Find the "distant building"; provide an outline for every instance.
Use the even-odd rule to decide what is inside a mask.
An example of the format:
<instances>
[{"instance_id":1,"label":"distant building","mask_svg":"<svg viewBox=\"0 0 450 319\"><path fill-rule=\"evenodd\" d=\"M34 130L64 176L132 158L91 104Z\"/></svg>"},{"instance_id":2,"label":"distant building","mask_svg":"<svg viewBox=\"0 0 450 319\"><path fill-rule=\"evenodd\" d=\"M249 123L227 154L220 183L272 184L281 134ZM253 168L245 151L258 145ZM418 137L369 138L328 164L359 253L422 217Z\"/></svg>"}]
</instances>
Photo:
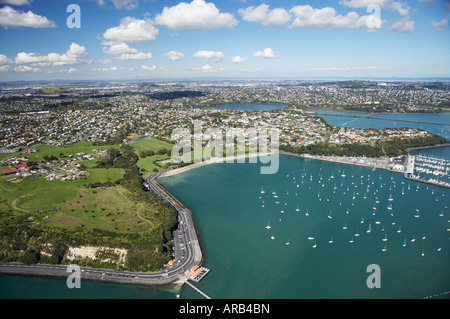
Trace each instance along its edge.
<instances>
[{"instance_id":1,"label":"distant building","mask_svg":"<svg viewBox=\"0 0 450 319\"><path fill-rule=\"evenodd\" d=\"M20 171L17 169L7 169L2 171L1 170L1 175L8 175L17 173Z\"/></svg>"}]
</instances>

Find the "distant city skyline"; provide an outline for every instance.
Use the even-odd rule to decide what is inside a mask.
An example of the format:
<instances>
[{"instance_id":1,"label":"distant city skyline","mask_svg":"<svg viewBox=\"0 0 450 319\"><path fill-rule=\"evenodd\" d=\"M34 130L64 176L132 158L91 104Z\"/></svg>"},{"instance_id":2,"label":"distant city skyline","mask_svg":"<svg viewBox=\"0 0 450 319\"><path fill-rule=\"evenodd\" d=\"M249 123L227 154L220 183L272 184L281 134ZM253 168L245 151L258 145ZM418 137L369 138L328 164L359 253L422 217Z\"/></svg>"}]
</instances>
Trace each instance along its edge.
<instances>
[{"instance_id":1,"label":"distant city skyline","mask_svg":"<svg viewBox=\"0 0 450 319\"><path fill-rule=\"evenodd\" d=\"M315 1L199 0L174 1L168 0L95 0L68 1L42 0L0 0L0 81L108 80L272 78L437 78L450 76L450 39L449 34L450 0L319 0Z\"/></svg>"}]
</instances>

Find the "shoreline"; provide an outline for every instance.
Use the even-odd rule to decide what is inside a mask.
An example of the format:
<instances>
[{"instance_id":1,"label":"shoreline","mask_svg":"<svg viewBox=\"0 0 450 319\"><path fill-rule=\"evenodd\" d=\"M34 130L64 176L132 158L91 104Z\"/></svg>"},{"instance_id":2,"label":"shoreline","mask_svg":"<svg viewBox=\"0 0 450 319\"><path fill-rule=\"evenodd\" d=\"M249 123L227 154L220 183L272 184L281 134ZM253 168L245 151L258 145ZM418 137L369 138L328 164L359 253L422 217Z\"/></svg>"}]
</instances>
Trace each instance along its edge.
<instances>
[{"instance_id":1,"label":"shoreline","mask_svg":"<svg viewBox=\"0 0 450 319\"><path fill-rule=\"evenodd\" d=\"M274 154L282 154L278 151L275 153L268 152L262 153L257 152L255 153L248 153L241 155L235 155L232 157L228 158L225 156L221 158L215 158L195 163L179 168L172 169L165 172L161 174L158 178L162 177L166 177L180 174L195 168L211 164L220 163L228 163L225 161L233 159L233 163L229 164L236 164L234 160L244 159L252 157L266 156L270 156Z\"/></svg>"}]
</instances>

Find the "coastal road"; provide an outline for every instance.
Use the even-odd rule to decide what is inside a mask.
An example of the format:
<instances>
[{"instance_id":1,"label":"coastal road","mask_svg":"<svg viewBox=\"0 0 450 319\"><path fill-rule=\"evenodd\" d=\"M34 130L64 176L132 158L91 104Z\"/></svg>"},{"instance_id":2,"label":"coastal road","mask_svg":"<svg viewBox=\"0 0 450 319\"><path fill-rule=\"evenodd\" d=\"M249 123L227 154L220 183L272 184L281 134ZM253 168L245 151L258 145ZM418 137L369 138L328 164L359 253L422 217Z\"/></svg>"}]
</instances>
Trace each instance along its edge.
<instances>
[{"instance_id":1,"label":"coastal road","mask_svg":"<svg viewBox=\"0 0 450 319\"><path fill-rule=\"evenodd\" d=\"M178 218L179 228L173 232L173 236L177 261L172 267L163 268L161 271L153 273L134 272L84 267L80 267L81 275L81 279L147 285L166 285L179 280L184 277L185 271L196 265L202 264L202 253L197 233L192 214L188 209L183 207L179 202L156 182L155 179L162 175L165 171L157 173L149 175L146 179L146 185L157 194L170 203L178 212ZM33 275L40 276L67 277L71 274L67 272L67 265L53 265L33 264L29 265L16 263L0 263L0 274Z\"/></svg>"}]
</instances>

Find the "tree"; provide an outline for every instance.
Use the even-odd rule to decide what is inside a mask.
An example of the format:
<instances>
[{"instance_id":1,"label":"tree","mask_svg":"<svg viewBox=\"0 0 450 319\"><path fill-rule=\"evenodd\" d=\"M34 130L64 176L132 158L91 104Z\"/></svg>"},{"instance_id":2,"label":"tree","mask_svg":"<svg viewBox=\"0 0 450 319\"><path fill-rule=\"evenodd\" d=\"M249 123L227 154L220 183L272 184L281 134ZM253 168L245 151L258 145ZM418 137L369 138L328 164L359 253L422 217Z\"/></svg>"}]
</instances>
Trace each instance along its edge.
<instances>
[{"instance_id":1,"label":"tree","mask_svg":"<svg viewBox=\"0 0 450 319\"><path fill-rule=\"evenodd\" d=\"M37 251L33 249L29 249L24 252L23 261L26 264L35 264L39 263L40 259L40 252Z\"/></svg>"}]
</instances>

